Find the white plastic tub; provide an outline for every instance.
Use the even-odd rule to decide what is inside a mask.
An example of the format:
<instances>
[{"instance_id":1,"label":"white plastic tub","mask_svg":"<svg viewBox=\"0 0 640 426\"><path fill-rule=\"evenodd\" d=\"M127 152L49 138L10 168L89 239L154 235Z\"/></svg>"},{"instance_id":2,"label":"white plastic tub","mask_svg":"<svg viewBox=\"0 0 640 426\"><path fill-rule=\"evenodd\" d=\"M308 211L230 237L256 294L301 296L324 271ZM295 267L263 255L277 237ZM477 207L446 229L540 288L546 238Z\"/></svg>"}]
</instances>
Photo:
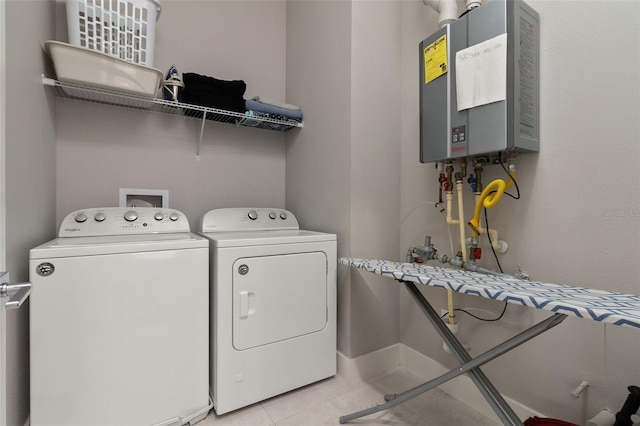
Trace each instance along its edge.
<instances>
[{"instance_id":1,"label":"white plastic tub","mask_svg":"<svg viewBox=\"0 0 640 426\"><path fill-rule=\"evenodd\" d=\"M155 97L163 76L160 70L132 63L92 50L56 41L49 40L44 43L44 49L52 59L58 80L89 85L102 88L139 95L151 98Z\"/></svg>"}]
</instances>

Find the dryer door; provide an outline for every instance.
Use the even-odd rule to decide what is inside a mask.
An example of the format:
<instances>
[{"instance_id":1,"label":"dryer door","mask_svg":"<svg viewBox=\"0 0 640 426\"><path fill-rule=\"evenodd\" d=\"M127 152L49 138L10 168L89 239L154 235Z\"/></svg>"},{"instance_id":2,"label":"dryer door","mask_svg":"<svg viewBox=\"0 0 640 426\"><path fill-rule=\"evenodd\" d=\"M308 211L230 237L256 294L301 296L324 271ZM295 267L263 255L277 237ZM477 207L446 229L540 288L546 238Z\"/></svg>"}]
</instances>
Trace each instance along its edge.
<instances>
[{"instance_id":1,"label":"dryer door","mask_svg":"<svg viewBox=\"0 0 640 426\"><path fill-rule=\"evenodd\" d=\"M242 258L235 260L233 267L233 345L236 350L244 350L323 330L327 323L327 258L324 252L309 252L292 254Z\"/></svg>"}]
</instances>

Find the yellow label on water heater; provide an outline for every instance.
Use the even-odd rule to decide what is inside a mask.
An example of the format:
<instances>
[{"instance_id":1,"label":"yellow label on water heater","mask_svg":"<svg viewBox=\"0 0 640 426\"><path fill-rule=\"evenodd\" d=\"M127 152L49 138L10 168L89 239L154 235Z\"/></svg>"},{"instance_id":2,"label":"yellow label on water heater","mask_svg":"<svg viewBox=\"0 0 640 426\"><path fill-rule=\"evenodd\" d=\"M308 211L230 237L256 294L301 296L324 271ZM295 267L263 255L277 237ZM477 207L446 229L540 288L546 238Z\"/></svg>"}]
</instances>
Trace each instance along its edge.
<instances>
[{"instance_id":1,"label":"yellow label on water heater","mask_svg":"<svg viewBox=\"0 0 640 426\"><path fill-rule=\"evenodd\" d=\"M425 85L442 75L448 72L447 49L447 35L443 35L434 42L428 45L423 51L424 61Z\"/></svg>"}]
</instances>

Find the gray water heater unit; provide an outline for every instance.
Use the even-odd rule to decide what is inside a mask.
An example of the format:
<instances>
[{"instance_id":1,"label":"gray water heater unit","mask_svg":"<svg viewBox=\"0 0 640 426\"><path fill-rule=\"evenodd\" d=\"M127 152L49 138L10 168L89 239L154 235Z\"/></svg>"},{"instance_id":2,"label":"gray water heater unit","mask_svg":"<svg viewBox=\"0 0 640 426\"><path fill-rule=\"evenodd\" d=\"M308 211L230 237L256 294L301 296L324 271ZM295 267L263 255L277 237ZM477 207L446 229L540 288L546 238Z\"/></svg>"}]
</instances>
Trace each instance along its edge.
<instances>
[{"instance_id":1,"label":"gray water heater unit","mask_svg":"<svg viewBox=\"0 0 640 426\"><path fill-rule=\"evenodd\" d=\"M468 12L455 21L443 27L420 43L420 162L425 163L450 160L465 157L491 161L509 152L536 152L539 148L539 17L537 12L520 0L490 0L481 6Z\"/></svg>"}]
</instances>

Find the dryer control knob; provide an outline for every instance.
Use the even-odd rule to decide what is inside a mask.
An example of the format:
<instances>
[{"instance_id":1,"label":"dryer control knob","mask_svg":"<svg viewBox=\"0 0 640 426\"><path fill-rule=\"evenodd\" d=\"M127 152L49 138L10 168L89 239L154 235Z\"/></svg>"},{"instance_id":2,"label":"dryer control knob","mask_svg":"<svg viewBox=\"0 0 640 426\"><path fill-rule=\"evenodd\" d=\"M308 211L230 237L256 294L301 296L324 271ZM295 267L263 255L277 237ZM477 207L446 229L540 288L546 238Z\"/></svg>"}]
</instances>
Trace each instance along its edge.
<instances>
[{"instance_id":1,"label":"dryer control knob","mask_svg":"<svg viewBox=\"0 0 640 426\"><path fill-rule=\"evenodd\" d=\"M129 222L131 222L135 221L138 217L137 213L135 211L131 210L124 213L124 219Z\"/></svg>"},{"instance_id":2,"label":"dryer control knob","mask_svg":"<svg viewBox=\"0 0 640 426\"><path fill-rule=\"evenodd\" d=\"M273 220L275 220L277 216L275 212L270 212L269 214L269 218Z\"/></svg>"},{"instance_id":3,"label":"dryer control knob","mask_svg":"<svg viewBox=\"0 0 640 426\"><path fill-rule=\"evenodd\" d=\"M179 219L179 215L177 213L173 212L169 215L169 219L172 221L177 221Z\"/></svg>"},{"instance_id":4,"label":"dryer control knob","mask_svg":"<svg viewBox=\"0 0 640 426\"><path fill-rule=\"evenodd\" d=\"M75 216L74 220L79 223L82 223L86 221L87 220L87 216L83 213L79 213Z\"/></svg>"},{"instance_id":5,"label":"dryer control knob","mask_svg":"<svg viewBox=\"0 0 640 426\"><path fill-rule=\"evenodd\" d=\"M254 220L256 220L258 217L258 213L254 210L252 210L248 212L248 215L249 219Z\"/></svg>"},{"instance_id":6,"label":"dryer control knob","mask_svg":"<svg viewBox=\"0 0 640 426\"><path fill-rule=\"evenodd\" d=\"M97 222L103 222L105 219L106 221L106 216L104 213L100 212L95 214L94 219Z\"/></svg>"},{"instance_id":7,"label":"dryer control knob","mask_svg":"<svg viewBox=\"0 0 640 426\"><path fill-rule=\"evenodd\" d=\"M164 218L164 214L161 212L156 212L154 215L154 219L157 221L162 221Z\"/></svg>"},{"instance_id":8,"label":"dryer control knob","mask_svg":"<svg viewBox=\"0 0 640 426\"><path fill-rule=\"evenodd\" d=\"M286 212L282 212L280 213L280 217L282 220L286 220L287 219L287 215Z\"/></svg>"}]
</instances>

